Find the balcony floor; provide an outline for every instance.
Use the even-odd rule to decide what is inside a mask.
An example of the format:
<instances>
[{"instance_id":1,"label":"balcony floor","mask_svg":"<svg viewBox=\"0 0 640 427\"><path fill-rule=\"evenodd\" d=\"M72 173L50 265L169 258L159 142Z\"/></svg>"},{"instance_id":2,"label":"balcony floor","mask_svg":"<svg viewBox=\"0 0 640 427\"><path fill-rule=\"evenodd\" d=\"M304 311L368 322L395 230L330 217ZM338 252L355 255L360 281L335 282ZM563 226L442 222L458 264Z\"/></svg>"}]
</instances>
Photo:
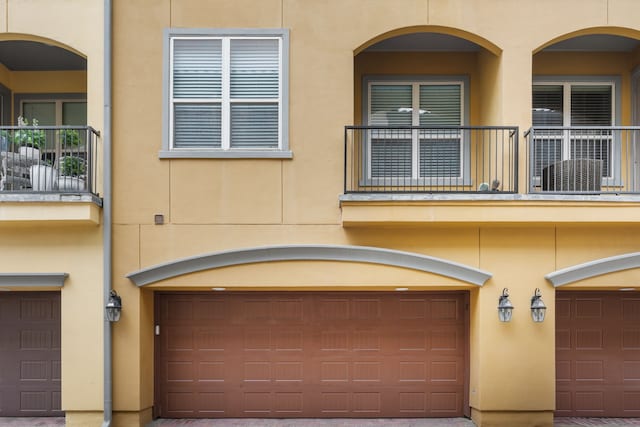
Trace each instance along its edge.
<instances>
[{"instance_id":1,"label":"balcony floor","mask_svg":"<svg viewBox=\"0 0 640 427\"><path fill-rule=\"evenodd\" d=\"M396 225L455 224L511 224L526 223L555 224L598 223L602 224L627 223L640 223L637 211L640 195L602 195L586 194L576 195L554 194L475 193L453 194L401 194L369 193L367 194L347 194L340 197L343 226Z\"/></svg>"}]
</instances>

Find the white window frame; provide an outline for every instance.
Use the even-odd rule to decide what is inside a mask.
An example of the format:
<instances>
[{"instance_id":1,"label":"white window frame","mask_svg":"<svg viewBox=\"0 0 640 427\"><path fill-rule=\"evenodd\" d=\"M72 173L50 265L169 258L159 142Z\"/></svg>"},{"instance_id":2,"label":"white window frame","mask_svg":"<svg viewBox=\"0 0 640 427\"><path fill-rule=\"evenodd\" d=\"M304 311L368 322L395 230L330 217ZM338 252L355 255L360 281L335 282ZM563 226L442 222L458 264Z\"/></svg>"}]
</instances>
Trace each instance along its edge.
<instances>
[{"instance_id":1,"label":"white window frame","mask_svg":"<svg viewBox=\"0 0 640 427\"><path fill-rule=\"evenodd\" d=\"M611 106L611 126L617 126L620 122L620 102L621 98L620 89L621 85L620 78L616 76L599 76L595 77L583 76L571 76L555 77L550 76L546 77L534 77L533 82L533 86L561 86L563 90L563 127L571 127L571 88L574 86L610 86L612 95ZM614 134L609 137L611 146L609 172L609 176L602 176L602 185L607 186L616 186L621 185L621 161L620 144L615 139ZM571 159L571 143L572 137L569 132L564 132L562 138L562 160ZM540 176L534 176L535 185L541 185ZM598 136L599 139L604 139L603 136ZM548 139L549 135L544 137Z\"/></svg>"},{"instance_id":2,"label":"white window frame","mask_svg":"<svg viewBox=\"0 0 640 427\"><path fill-rule=\"evenodd\" d=\"M412 171L410 179L406 177L378 178L372 177L372 151L371 136L377 131L373 130L368 132L365 155L366 159L363 185L470 185L470 161L469 134L461 128L457 135L447 134L446 138L458 138L460 142L460 175L455 177L445 176L420 177L419 162L420 139L429 139L422 137L425 133L419 130L407 131L411 132L412 148ZM419 101L420 86L453 85L460 85L460 114L461 122L459 126L463 127L467 124L469 115L468 78L461 76L436 76L422 77L384 76L380 77L369 76L364 79L363 89L364 101L364 121L366 125L371 125L371 87L375 85L412 85L412 126L420 126Z\"/></svg>"},{"instance_id":3,"label":"white window frame","mask_svg":"<svg viewBox=\"0 0 640 427\"><path fill-rule=\"evenodd\" d=\"M162 149L159 154L159 158L291 158L293 154L289 151L288 134L289 38L289 31L285 29L185 29L172 28L165 30L164 60L163 123L163 140ZM277 99L263 99L243 98L236 101L254 104L263 103L278 103L278 148L255 147L251 148L232 147L230 133L230 109L235 100L230 97L230 44L232 39L265 39L278 40L279 52L279 91ZM173 75L173 41L180 39L222 40L222 99L183 98L174 99L172 79ZM174 104L183 103L210 103L219 101L221 106L221 147L195 147L173 147L173 118Z\"/></svg>"}]
</instances>

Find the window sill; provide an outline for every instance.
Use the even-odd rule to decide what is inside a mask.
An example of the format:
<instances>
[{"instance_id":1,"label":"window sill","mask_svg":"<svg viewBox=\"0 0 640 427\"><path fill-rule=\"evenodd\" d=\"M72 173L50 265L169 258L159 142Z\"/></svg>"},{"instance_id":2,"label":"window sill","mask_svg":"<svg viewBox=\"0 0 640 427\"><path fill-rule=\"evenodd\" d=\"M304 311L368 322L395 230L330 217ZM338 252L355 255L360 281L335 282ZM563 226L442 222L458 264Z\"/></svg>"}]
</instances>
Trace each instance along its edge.
<instances>
[{"instance_id":1,"label":"window sill","mask_svg":"<svg viewBox=\"0 0 640 427\"><path fill-rule=\"evenodd\" d=\"M273 150L271 151L265 150L199 150L163 150L159 152L159 159L178 159L185 158L189 159L226 158L232 158L269 159L290 159L293 157L293 153L288 150Z\"/></svg>"}]
</instances>

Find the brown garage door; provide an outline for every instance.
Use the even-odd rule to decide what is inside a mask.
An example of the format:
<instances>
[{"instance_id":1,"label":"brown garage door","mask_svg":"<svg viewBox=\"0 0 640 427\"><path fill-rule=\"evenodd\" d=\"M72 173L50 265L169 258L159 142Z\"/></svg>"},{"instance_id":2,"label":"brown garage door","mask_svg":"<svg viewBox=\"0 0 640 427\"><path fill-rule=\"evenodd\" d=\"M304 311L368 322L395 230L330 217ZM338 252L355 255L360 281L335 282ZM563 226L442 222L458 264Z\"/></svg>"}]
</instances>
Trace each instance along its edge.
<instances>
[{"instance_id":1,"label":"brown garage door","mask_svg":"<svg viewBox=\"0 0 640 427\"><path fill-rule=\"evenodd\" d=\"M631 417L640 417L640 292L572 292L562 291L557 293L556 318L556 416Z\"/></svg>"},{"instance_id":2,"label":"brown garage door","mask_svg":"<svg viewBox=\"0 0 640 427\"><path fill-rule=\"evenodd\" d=\"M156 415L167 418L216 417L453 417L462 415L466 406L467 334L467 293L246 293L188 294L165 293L157 295L156 313L159 329L156 344Z\"/></svg>"},{"instance_id":3,"label":"brown garage door","mask_svg":"<svg viewBox=\"0 0 640 427\"><path fill-rule=\"evenodd\" d=\"M28 416L61 416L60 379L60 294L55 292L0 292L0 417Z\"/></svg>"}]
</instances>

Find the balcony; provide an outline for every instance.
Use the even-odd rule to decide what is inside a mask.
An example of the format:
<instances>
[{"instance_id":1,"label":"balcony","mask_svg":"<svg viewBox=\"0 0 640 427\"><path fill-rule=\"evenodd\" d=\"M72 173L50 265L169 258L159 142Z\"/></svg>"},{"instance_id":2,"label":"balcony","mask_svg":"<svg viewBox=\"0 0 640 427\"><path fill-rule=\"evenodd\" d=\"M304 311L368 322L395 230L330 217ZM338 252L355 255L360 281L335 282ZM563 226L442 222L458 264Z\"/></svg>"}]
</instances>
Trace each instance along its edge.
<instances>
[{"instance_id":1,"label":"balcony","mask_svg":"<svg viewBox=\"0 0 640 427\"><path fill-rule=\"evenodd\" d=\"M514 127L389 128L348 126L345 130L345 155L344 194L340 197L343 227L391 226L418 226L428 224L565 224L586 223L637 224L639 220L636 213L640 194L640 127L562 128L533 128L526 133L526 151L520 158L520 170L518 164L518 129ZM518 191L518 173L527 180L526 187Z\"/></svg>"},{"instance_id":2,"label":"balcony","mask_svg":"<svg viewBox=\"0 0 640 427\"><path fill-rule=\"evenodd\" d=\"M98 191L98 146L99 133L91 127L57 126L2 126L0 130L0 222L9 223L38 221L99 224L99 209L102 204Z\"/></svg>"},{"instance_id":3,"label":"balcony","mask_svg":"<svg viewBox=\"0 0 640 427\"><path fill-rule=\"evenodd\" d=\"M344 194L358 194L455 193L485 194L498 193L516 193L518 189L518 127L471 127L467 126L445 127L398 127L346 126L345 131L345 157Z\"/></svg>"},{"instance_id":4,"label":"balcony","mask_svg":"<svg viewBox=\"0 0 640 427\"><path fill-rule=\"evenodd\" d=\"M619 195L640 193L640 127L534 127L525 133L527 145L527 162L528 192L532 194L551 195Z\"/></svg>"}]
</instances>

